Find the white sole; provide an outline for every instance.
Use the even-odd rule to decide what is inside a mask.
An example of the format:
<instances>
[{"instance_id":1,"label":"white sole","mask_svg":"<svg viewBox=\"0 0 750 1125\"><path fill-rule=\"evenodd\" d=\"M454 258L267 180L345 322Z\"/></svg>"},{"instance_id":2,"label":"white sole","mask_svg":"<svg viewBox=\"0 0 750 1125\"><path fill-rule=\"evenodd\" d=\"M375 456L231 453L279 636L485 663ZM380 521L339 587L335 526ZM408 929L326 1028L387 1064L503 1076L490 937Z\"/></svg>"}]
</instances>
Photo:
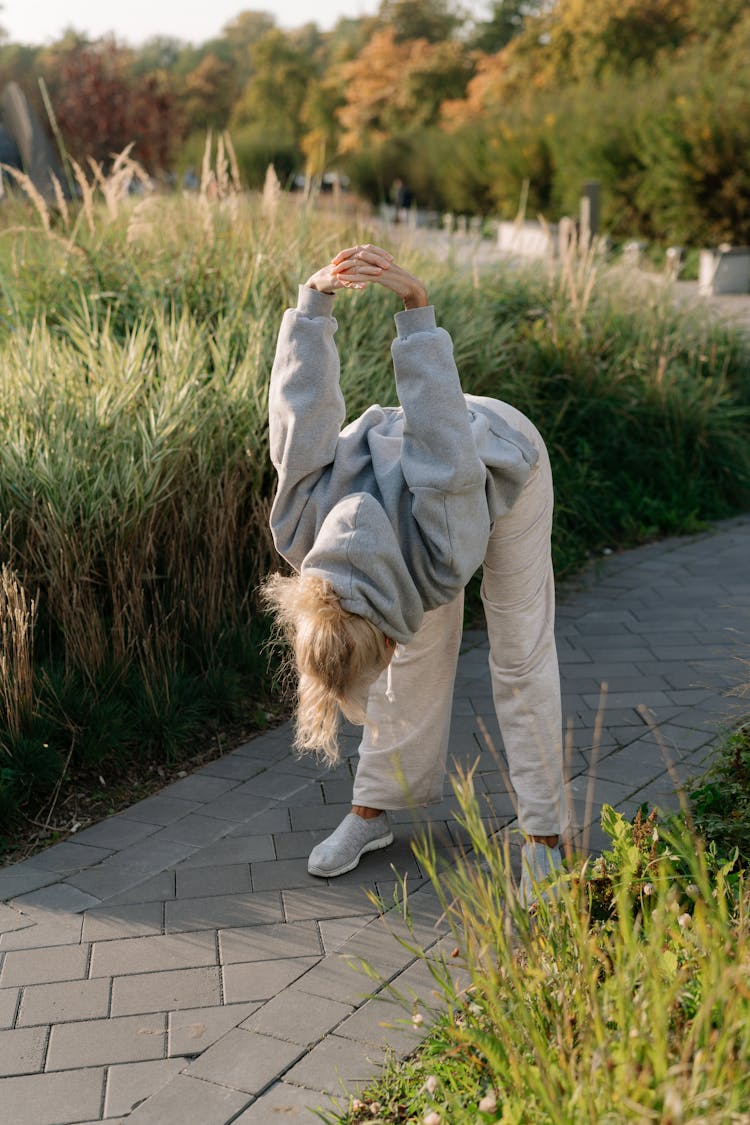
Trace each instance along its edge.
<instances>
[{"instance_id":1,"label":"white sole","mask_svg":"<svg viewBox=\"0 0 750 1125\"><path fill-rule=\"evenodd\" d=\"M387 835L378 838L365 844L352 861L337 868L332 870L325 870L308 865L308 873L315 876L325 878L332 878L348 872L354 869L359 863L363 855L369 852L382 849L393 843L394 839L394 834L390 831Z\"/></svg>"}]
</instances>

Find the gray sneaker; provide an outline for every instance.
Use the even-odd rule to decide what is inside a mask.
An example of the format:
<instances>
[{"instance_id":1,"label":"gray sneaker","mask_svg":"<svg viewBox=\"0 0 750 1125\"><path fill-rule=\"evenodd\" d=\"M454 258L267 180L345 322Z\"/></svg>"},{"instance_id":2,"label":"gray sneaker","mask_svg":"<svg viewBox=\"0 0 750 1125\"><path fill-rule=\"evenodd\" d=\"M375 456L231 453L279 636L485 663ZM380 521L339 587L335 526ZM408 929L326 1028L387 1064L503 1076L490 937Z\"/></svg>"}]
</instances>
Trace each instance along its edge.
<instances>
[{"instance_id":1,"label":"gray sneaker","mask_svg":"<svg viewBox=\"0 0 750 1125\"><path fill-rule=\"evenodd\" d=\"M527 910L537 901L537 885L544 883L557 871L562 867L562 859L559 847L551 848L539 841L529 841L522 846L522 858L521 862L522 870L519 897L521 903ZM542 897L547 898L555 893L553 887L548 890L542 890Z\"/></svg>"},{"instance_id":2,"label":"gray sneaker","mask_svg":"<svg viewBox=\"0 0 750 1125\"><path fill-rule=\"evenodd\" d=\"M384 812L376 817L366 819L354 813L349 813L329 837L317 844L310 854L308 862L308 873L321 877L334 877L355 869L364 853L384 848L393 843L394 837Z\"/></svg>"}]
</instances>

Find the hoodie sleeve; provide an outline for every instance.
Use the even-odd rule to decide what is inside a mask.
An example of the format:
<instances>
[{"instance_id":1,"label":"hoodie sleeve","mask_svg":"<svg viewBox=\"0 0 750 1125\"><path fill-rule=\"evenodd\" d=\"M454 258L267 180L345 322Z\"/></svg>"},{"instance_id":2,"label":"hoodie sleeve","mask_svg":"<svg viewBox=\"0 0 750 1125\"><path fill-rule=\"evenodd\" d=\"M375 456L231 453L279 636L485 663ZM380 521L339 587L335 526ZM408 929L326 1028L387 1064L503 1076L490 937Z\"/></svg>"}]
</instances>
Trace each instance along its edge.
<instances>
[{"instance_id":1,"label":"hoodie sleeve","mask_svg":"<svg viewBox=\"0 0 750 1125\"><path fill-rule=\"evenodd\" d=\"M436 324L433 306L396 313L397 336L392 346L397 392L405 415L402 451L402 472L412 496L412 514L419 528L436 579L443 585L456 581L456 592L482 562L491 528L485 490L486 470L472 436L470 419L454 359L451 336Z\"/></svg>"},{"instance_id":2,"label":"hoodie sleeve","mask_svg":"<svg viewBox=\"0 0 750 1125\"><path fill-rule=\"evenodd\" d=\"M332 315L334 296L300 285L297 307L284 313L278 339L269 387L269 436L271 460L278 473L278 485L271 513L271 528L276 548L297 569L310 546L313 530L305 513L308 501L321 475L334 459L339 435L345 416L345 406L339 383L339 359L334 340L337 324Z\"/></svg>"}]
</instances>

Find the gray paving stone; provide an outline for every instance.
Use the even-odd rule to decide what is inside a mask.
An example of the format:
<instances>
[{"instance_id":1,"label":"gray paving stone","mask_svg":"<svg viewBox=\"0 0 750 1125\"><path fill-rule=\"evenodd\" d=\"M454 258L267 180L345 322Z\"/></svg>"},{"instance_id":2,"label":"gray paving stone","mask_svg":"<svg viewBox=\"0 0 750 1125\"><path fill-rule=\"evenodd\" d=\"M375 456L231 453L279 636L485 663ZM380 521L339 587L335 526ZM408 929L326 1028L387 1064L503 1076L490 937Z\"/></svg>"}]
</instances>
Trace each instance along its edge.
<instances>
[{"instance_id":1,"label":"gray paving stone","mask_svg":"<svg viewBox=\"0 0 750 1125\"><path fill-rule=\"evenodd\" d=\"M298 1084L334 1095L341 1095L344 1090L355 1093L381 1071L383 1055L379 1049L337 1036L332 1034L316 1046L285 1074L285 1078L289 1083Z\"/></svg>"},{"instance_id":2,"label":"gray paving stone","mask_svg":"<svg viewBox=\"0 0 750 1125\"><path fill-rule=\"evenodd\" d=\"M392 1051L403 1057L413 1052L424 1038L427 1031L415 1026L406 1011L391 1000L385 1000L379 997L368 1001L339 1025L336 1030L336 1035Z\"/></svg>"},{"instance_id":3,"label":"gray paving stone","mask_svg":"<svg viewBox=\"0 0 750 1125\"><path fill-rule=\"evenodd\" d=\"M0 990L0 1028L4 1029L12 1027L14 1023L18 1006L20 992L20 988L6 988Z\"/></svg>"},{"instance_id":4,"label":"gray paving stone","mask_svg":"<svg viewBox=\"0 0 750 1125\"><path fill-rule=\"evenodd\" d=\"M107 902L109 906L137 904L174 898L176 893L175 887L176 881L174 871L164 871L140 881L124 890L108 897Z\"/></svg>"},{"instance_id":5,"label":"gray paving stone","mask_svg":"<svg viewBox=\"0 0 750 1125\"><path fill-rule=\"evenodd\" d=\"M313 847L331 832L326 828L303 830L296 832L282 832L274 834L274 845L278 860L298 859L302 857L307 858Z\"/></svg>"},{"instance_id":6,"label":"gray paving stone","mask_svg":"<svg viewBox=\"0 0 750 1125\"><path fill-rule=\"evenodd\" d=\"M160 839L170 840L188 843L199 846L212 843L222 838L229 830L228 822L210 817L205 817L199 814L190 814L166 828L162 829L159 834Z\"/></svg>"},{"instance_id":7,"label":"gray paving stone","mask_svg":"<svg viewBox=\"0 0 750 1125\"><path fill-rule=\"evenodd\" d=\"M227 1002L232 1003L269 999L287 987L318 963L319 957L288 957L283 959L224 965L222 971L224 995Z\"/></svg>"},{"instance_id":8,"label":"gray paving stone","mask_svg":"<svg viewBox=\"0 0 750 1125\"><path fill-rule=\"evenodd\" d=\"M264 797L268 800L281 800L298 791L315 784L311 779L290 773L283 772L272 768L260 773L234 791L235 795L241 798L246 796L254 799L259 796Z\"/></svg>"},{"instance_id":9,"label":"gray paving stone","mask_svg":"<svg viewBox=\"0 0 750 1125\"><path fill-rule=\"evenodd\" d=\"M201 1054L206 1048L238 1025L260 1007L260 1001L236 1004L225 1004L209 1007L185 1009L169 1013L168 1022L168 1056L190 1057Z\"/></svg>"},{"instance_id":10,"label":"gray paving stone","mask_svg":"<svg viewBox=\"0 0 750 1125\"><path fill-rule=\"evenodd\" d=\"M286 1070L302 1054L299 1046L250 1031L236 1029L231 1031L191 1064L187 1072L190 1077L196 1077L251 1094L256 1094Z\"/></svg>"},{"instance_id":11,"label":"gray paving stone","mask_svg":"<svg viewBox=\"0 0 750 1125\"><path fill-rule=\"evenodd\" d=\"M100 904L102 899L65 883L58 883L15 898L13 903L20 908L38 907L52 911L78 913Z\"/></svg>"},{"instance_id":12,"label":"gray paving stone","mask_svg":"<svg viewBox=\"0 0 750 1125\"><path fill-rule=\"evenodd\" d=\"M261 892L254 894L239 894L178 900L166 903L166 932L174 934L211 927L215 929L256 925L283 921L281 898L277 892Z\"/></svg>"},{"instance_id":13,"label":"gray paving stone","mask_svg":"<svg viewBox=\"0 0 750 1125\"><path fill-rule=\"evenodd\" d=\"M608 716L613 709L628 709L643 706L651 708L670 707L672 703L663 691L624 692L614 691L608 693L606 703ZM594 709L599 705L599 696L583 694L584 703Z\"/></svg>"},{"instance_id":14,"label":"gray paving stone","mask_svg":"<svg viewBox=\"0 0 750 1125\"><path fill-rule=\"evenodd\" d=\"M178 867L176 871L177 881L177 898L194 898L245 892L249 892L252 888L249 863L244 863L215 866Z\"/></svg>"},{"instance_id":15,"label":"gray paving stone","mask_svg":"<svg viewBox=\"0 0 750 1125\"><path fill-rule=\"evenodd\" d=\"M34 924L24 928L4 933L0 939L0 951L44 948L59 945L78 945L81 939L82 919L80 915L68 915L34 909L28 916L34 919Z\"/></svg>"},{"instance_id":16,"label":"gray paving stone","mask_svg":"<svg viewBox=\"0 0 750 1125\"><path fill-rule=\"evenodd\" d=\"M360 965L364 965L387 978L391 977L395 971L400 971L414 960L414 953L397 940L384 924L375 923L354 934L340 949L339 954L349 958L355 968L359 969ZM394 918L393 925L398 929L398 920Z\"/></svg>"},{"instance_id":17,"label":"gray paving stone","mask_svg":"<svg viewBox=\"0 0 750 1125\"><path fill-rule=\"evenodd\" d=\"M234 1120L238 1112L247 1106L251 1100L250 1096L232 1089L209 1082L195 1079L184 1074L179 1074L159 1091L131 1113L127 1119L127 1125L183 1125L194 1122L201 1125L225 1125Z\"/></svg>"},{"instance_id":18,"label":"gray paving stone","mask_svg":"<svg viewBox=\"0 0 750 1125\"><path fill-rule=\"evenodd\" d=\"M351 810L351 799L347 802L337 805L327 805L311 807L295 807L290 810L292 828L294 831L325 828L334 829Z\"/></svg>"},{"instance_id":19,"label":"gray paving stone","mask_svg":"<svg viewBox=\"0 0 750 1125\"><path fill-rule=\"evenodd\" d=\"M110 979L78 980L27 986L24 990L16 1026L48 1025L61 1022L86 1020L106 1017L109 1013L110 997Z\"/></svg>"},{"instance_id":20,"label":"gray paving stone","mask_svg":"<svg viewBox=\"0 0 750 1125\"><path fill-rule=\"evenodd\" d=\"M146 902L129 905L98 907L85 913L83 927L83 940L89 942L122 939L122 938L160 934L163 929L163 902Z\"/></svg>"},{"instance_id":21,"label":"gray paving stone","mask_svg":"<svg viewBox=\"0 0 750 1125\"><path fill-rule=\"evenodd\" d=\"M95 895L110 904L141 901L141 889L151 877L146 877L142 867L123 865L117 854L112 860L104 863L95 868L84 871L70 877L66 882L84 891ZM130 893L137 887L135 894Z\"/></svg>"},{"instance_id":22,"label":"gray paving stone","mask_svg":"<svg viewBox=\"0 0 750 1125\"><path fill-rule=\"evenodd\" d=\"M173 783L163 791L164 795L177 799L196 801L202 803L206 803L217 798L238 785L237 779L223 776L210 775L203 771L199 770Z\"/></svg>"},{"instance_id":23,"label":"gray paving stone","mask_svg":"<svg viewBox=\"0 0 750 1125\"><path fill-rule=\"evenodd\" d=\"M87 844L78 837L74 837L68 840L50 847L34 856L35 865L61 873L68 874L81 868L93 865L108 857L114 849Z\"/></svg>"},{"instance_id":24,"label":"gray paving stone","mask_svg":"<svg viewBox=\"0 0 750 1125\"><path fill-rule=\"evenodd\" d=\"M630 757L627 748L614 754L609 755L594 763L589 773L580 775L576 779L576 784L580 790L587 787L588 783L586 779L590 776L594 776L597 781L607 781L616 782L626 786L638 785L641 774ZM652 776L656 777L667 768L663 761L655 759L652 769Z\"/></svg>"},{"instance_id":25,"label":"gray paving stone","mask_svg":"<svg viewBox=\"0 0 750 1125\"><path fill-rule=\"evenodd\" d=\"M301 992L286 990L264 1004L239 1025L244 1029L251 1030L308 1047L315 1043L324 1035L336 1027L352 1013L353 1009L351 1005Z\"/></svg>"},{"instance_id":26,"label":"gray paving stone","mask_svg":"<svg viewBox=\"0 0 750 1125\"><path fill-rule=\"evenodd\" d=\"M374 914L320 921L318 924L325 953L330 954L338 951L351 936L362 929L375 918Z\"/></svg>"},{"instance_id":27,"label":"gray paving stone","mask_svg":"<svg viewBox=\"0 0 750 1125\"><path fill-rule=\"evenodd\" d=\"M247 962L277 958L308 956L318 957L323 955L318 927L314 921L290 923L282 923L223 929L219 931L220 960L224 964Z\"/></svg>"},{"instance_id":28,"label":"gray paving stone","mask_svg":"<svg viewBox=\"0 0 750 1125\"><path fill-rule=\"evenodd\" d=\"M80 844L93 845L110 850L119 850L144 839L158 830L158 826L129 818L126 814L119 814L106 819L99 823L78 832L75 837L76 842Z\"/></svg>"},{"instance_id":29,"label":"gray paving stone","mask_svg":"<svg viewBox=\"0 0 750 1125\"><path fill-rule=\"evenodd\" d=\"M9 1125L68 1125L89 1118L98 1120L104 1080L104 1071L100 1069L82 1069L59 1073L7 1078L2 1081L2 1096L3 1118Z\"/></svg>"},{"instance_id":30,"label":"gray paving stone","mask_svg":"<svg viewBox=\"0 0 750 1125\"><path fill-rule=\"evenodd\" d=\"M249 820L254 814L266 812L269 806L269 798L260 795L238 794L238 789L236 788L201 806L202 814L211 817L240 822Z\"/></svg>"},{"instance_id":31,"label":"gray paving stone","mask_svg":"<svg viewBox=\"0 0 750 1125\"><path fill-rule=\"evenodd\" d=\"M0 1077L19 1075L41 1071L43 1064L47 1038L47 1028L26 1028L22 1029L0 1031Z\"/></svg>"},{"instance_id":32,"label":"gray paving stone","mask_svg":"<svg viewBox=\"0 0 750 1125\"><path fill-rule=\"evenodd\" d=\"M321 885L310 889L288 890L282 891L282 896L286 920L291 922L309 919L319 919L345 917L367 911L371 906L364 891L356 887L336 885L331 886Z\"/></svg>"},{"instance_id":33,"label":"gray paving stone","mask_svg":"<svg viewBox=\"0 0 750 1125\"><path fill-rule=\"evenodd\" d=\"M307 856L299 858L261 862L255 862L250 865L253 889L257 891L263 891L320 885L320 880L307 872Z\"/></svg>"},{"instance_id":34,"label":"gray paving stone","mask_svg":"<svg viewBox=\"0 0 750 1125\"><path fill-rule=\"evenodd\" d=\"M322 785L319 779L310 777L310 782L298 790L283 798L283 804L289 809L304 807L321 807L324 803ZM345 791L348 787L349 797L351 801L352 778L343 779L336 779L344 781Z\"/></svg>"},{"instance_id":35,"label":"gray paving stone","mask_svg":"<svg viewBox=\"0 0 750 1125\"><path fill-rule=\"evenodd\" d=\"M65 881L74 886L107 899L123 892L185 859L196 850L194 845L182 842L160 839L160 833L156 833L146 841L127 847L96 867L72 876Z\"/></svg>"},{"instance_id":36,"label":"gray paving stone","mask_svg":"<svg viewBox=\"0 0 750 1125\"><path fill-rule=\"evenodd\" d=\"M116 1065L109 1068L106 1089L104 1116L108 1118L129 1114L135 1107L147 1098L152 1096L178 1074L180 1070L185 1064L185 1060L175 1058Z\"/></svg>"},{"instance_id":37,"label":"gray paving stone","mask_svg":"<svg viewBox=\"0 0 750 1125\"><path fill-rule=\"evenodd\" d=\"M640 782L636 776L632 774L630 780L624 781L611 780L602 776L595 776L583 774L568 781L567 789L570 800L583 803L590 801L596 806L600 806L606 803L616 806L621 802L627 800L639 786Z\"/></svg>"},{"instance_id":38,"label":"gray paving stone","mask_svg":"<svg viewBox=\"0 0 750 1125\"><path fill-rule=\"evenodd\" d=\"M204 1006L208 1007L219 1004L222 998L219 966L210 967L141 973L115 977L112 983L112 1015L116 1016L165 1011Z\"/></svg>"},{"instance_id":39,"label":"gray paving stone","mask_svg":"<svg viewBox=\"0 0 750 1125\"><path fill-rule=\"evenodd\" d=\"M359 1004L364 999L370 997L379 987L367 979L363 973L356 968L351 959L339 952L326 956L293 983L293 989L315 996L337 1000L343 1003Z\"/></svg>"},{"instance_id":40,"label":"gray paving stone","mask_svg":"<svg viewBox=\"0 0 750 1125\"><path fill-rule=\"evenodd\" d=\"M79 979L83 979L86 975L89 952L89 945L65 946L10 951L5 954L0 975L0 988L13 986Z\"/></svg>"},{"instance_id":41,"label":"gray paving stone","mask_svg":"<svg viewBox=\"0 0 750 1125\"><path fill-rule=\"evenodd\" d=\"M267 766L244 754L230 753L207 764L199 770L195 776L204 779L223 779L240 782L250 779L262 772Z\"/></svg>"},{"instance_id":42,"label":"gray paving stone","mask_svg":"<svg viewBox=\"0 0 750 1125\"><path fill-rule=\"evenodd\" d=\"M71 1069L79 1067L107 1065L117 1063L142 1061L164 1057L166 1044L166 1015L143 1015L58 1024L51 1028L46 1066L47 1071Z\"/></svg>"},{"instance_id":43,"label":"gray paving stone","mask_svg":"<svg viewBox=\"0 0 750 1125\"><path fill-rule=\"evenodd\" d=\"M92 949L90 977L111 976L133 973L165 971L175 969L204 967L217 964L216 939L212 929L188 934L147 936L95 942Z\"/></svg>"},{"instance_id":44,"label":"gray paving stone","mask_svg":"<svg viewBox=\"0 0 750 1125\"><path fill-rule=\"evenodd\" d=\"M51 884L55 882L57 878L56 874L48 869L37 867L24 867L21 871L18 864L0 871L0 901L5 902L18 896Z\"/></svg>"},{"instance_id":45,"label":"gray paving stone","mask_svg":"<svg viewBox=\"0 0 750 1125\"><path fill-rule=\"evenodd\" d=\"M228 837L255 835L282 832L289 832L291 828L290 815L287 807L281 806L267 808L251 817L231 827Z\"/></svg>"},{"instance_id":46,"label":"gray paving stone","mask_svg":"<svg viewBox=\"0 0 750 1125\"><path fill-rule=\"evenodd\" d=\"M153 824L163 826L169 825L193 812L201 809L201 803L193 800L185 799L178 799L161 794L147 798L131 806L128 810L128 818Z\"/></svg>"},{"instance_id":47,"label":"gray paving stone","mask_svg":"<svg viewBox=\"0 0 750 1125\"><path fill-rule=\"evenodd\" d=\"M141 869L143 878L149 875L153 875L184 860L194 851L195 847L187 842L168 839L161 832L157 832L144 841L131 845L100 866L120 864L124 867L137 867Z\"/></svg>"},{"instance_id":48,"label":"gray paving stone","mask_svg":"<svg viewBox=\"0 0 750 1125\"><path fill-rule=\"evenodd\" d=\"M0 904L0 935L26 928L34 924L34 918L13 905Z\"/></svg>"},{"instance_id":49,"label":"gray paving stone","mask_svg":"<svg viewBox=\"0 0 750 1125\"><path fill-rule=\"evenodd\" d=\"M321 1118L315 1109L331 1110L338 1107L337 1101L318 1092L283 1082L278 1082L262 1095L235 1119L234 1125L267 1125L271 1122L278 1121L288 1122L292 1125L320 1125Z\"/></svg>"},{"instance_id":50,"label":"gray paving stone","mask_svg":"<svg viewBox=\"0 0 750 1125\"><path fill-rule=\"evenodd\" d=\"M186 859L183 867L212 867L271 859L275 857L272 835L268 834L254 834L247 836L227 838L202 848Z\"/></svg>"}]
</instances>

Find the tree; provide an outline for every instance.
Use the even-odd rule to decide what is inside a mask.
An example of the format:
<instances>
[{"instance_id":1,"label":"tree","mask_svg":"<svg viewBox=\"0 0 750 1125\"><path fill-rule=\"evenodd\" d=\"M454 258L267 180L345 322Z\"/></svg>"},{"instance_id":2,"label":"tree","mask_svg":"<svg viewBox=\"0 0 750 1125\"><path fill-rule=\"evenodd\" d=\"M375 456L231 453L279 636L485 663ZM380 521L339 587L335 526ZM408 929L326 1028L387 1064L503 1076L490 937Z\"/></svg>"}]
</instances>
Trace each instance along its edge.
<instances>
[{"instance_id":1,"label":"tree","mask_svg":"<svg viewBox=\"0 0 750 1125\"><path fill-rule=\"evenodd\" d=\"M473 48L487 54L497 53L522 31L525 19L531 16L538 16L545 7L544 0L494 0L490 9L489 17L476 23L470 37L470 43Z\"/></svg>"},{"instance_id":2,"label":"tree","mask_svg":"<svg viewBox=\"0 0 750 1125\"><path fill-rule=\"evenodd\" d=\"M231 118L231 127L262 124L267 131L277 130L298 139L302 133L301 114L309 82L314 72L312 61L307 55L296 48L291 38L279 29L270 30L250 48L252 73L239 99L233 107Z\"/></svg>"},{"instance_id":3,"label":"tree","mask_svg":"<svg viewBox=\"0 0 750 1125\"><path fill-rule=\"evenodd\" d=\"M276 27L276 19L269 11L244 10L223 27L222 39L227 49L226 53L227 61L231 60L234 65L238 92L243 89L253 70L251 58L254 45Z\"/></svg>"},{"instance_id":4,"label":"tree","mask_svg":"<svg viewBox=\"0 0 750 1125\"><path fill-rule=\"evenodd\" d=\"M152 173L168 168L177 129L177 109L170 93L154 75L134 79L129 73L131 54L110 38L86 46L69 49L63 53L54 103L57 120L69 151L80 160L89 157L106 165L115 154L134 141L133 155Z\"/></svg>"},{"instance_id":5,"label":"tree","mask_svg":"<svg viewBox=\"0 0 750 1125\"><path fill-rule=\"evenodd\" d=\"M210 128L222 129L226 126L236 94L236 82L234 69L230 62L223 60L210 51L184 79L181 103L188 132Z\"/></svg>"},{"instance_id":6,"label":"tree","mask_svg":"<svg viewBox=\"0 0 750 1125\"><path fill-rule=\"evenodd\" d=\"M465 20L451 0L381 0L378 16L380 23L393 31L396 41L401 42L420 39L424 39L431 43L440 43L453 37Z\"/></svg>"},{"instance_id":7,"label":"tree","mask_svg":"<svg viewBox=\"0 0 750 1125\"><path fill-rule=\"evenodd\" d=\"M462 45L449 41L433 44L424 39L399 42L393 28L376 32L357 58L341 66L339 73L346 100L338 114L343 129L342 150L351 152L368 143L379 143L391 134L406 130L413 132L436 121L443 97L464 93L470 72L471 61Z\"/></svg>"}]
</instances>

